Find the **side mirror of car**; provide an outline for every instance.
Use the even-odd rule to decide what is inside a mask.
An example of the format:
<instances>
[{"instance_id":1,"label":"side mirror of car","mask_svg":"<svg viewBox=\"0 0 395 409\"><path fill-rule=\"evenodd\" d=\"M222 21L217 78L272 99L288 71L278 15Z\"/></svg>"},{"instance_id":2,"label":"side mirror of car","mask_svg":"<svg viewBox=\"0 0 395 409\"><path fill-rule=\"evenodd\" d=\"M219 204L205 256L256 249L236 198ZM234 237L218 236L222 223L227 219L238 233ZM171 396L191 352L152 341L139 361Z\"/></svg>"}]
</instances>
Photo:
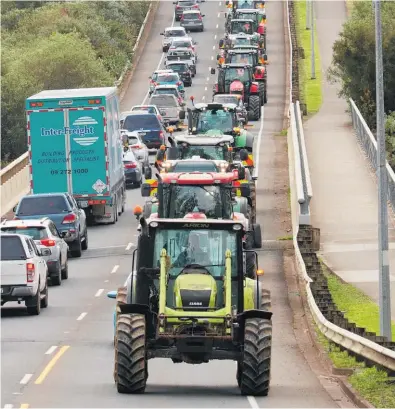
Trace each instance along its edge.
<instances>
[{"instance_id":1,"label":"side mirror of car","mask_svg":"<svg viewBox=\"0 0 395 409\"><path fill-rule=\"evenodd\" d=\"M211 68L211 71L210 71L213 76L216 72L215 68Z\"/></svg>"},{"instance_id":2,"label":"side mirror of car","mask_svg":"<svg viewBox=\"0 0 395 409\"><path fill-rule=\"evenodd\" d=\"M110 291L107 293L107 297L112 299L116 299L117 293L117 291Z\"/></svg>"},{"instance_id":3,"label":"side mirror of car","mask_svg":"<svg viewBox=\"0 0 395 409\"><path fill-rule=\"evenodd\" d=\"M61 238L65 238L69 236L69 232L67 231L62 231L61 233L60 231L60 236Z\"/></svg>"},{"instance_id":4,"label":"side mirror of car","mask_svg":"<svg viewBox=\"0 0 395 409\"><path fill-rule=\"evenodd\" d=\"M238 164L238 167L237 167L239 179L240 179L244 180L246 176L245 172L245 168L240 164Z\"/></svg>"},{"instance_id":5,"label":"side mirror of car","mask_svg":"<svg viewBox=\"0 0 395 409\"><path fill-rule=\"evenodd\" d=\"M205 15L203 14L201 14L201 17L205 17Z\"/></svg>"},{"instance_id":6,"label":"side mirror of car","mask_svg":"<svg viewBox=\"0 0 395 409\"><path fill-rule=\"evenodd\" d=\"M179 118L180 120L184 120L186 115L185 111L180 111L179 114ZM182 106L185 106L185 104L184 102Z\"/></svg>"},{"instance_id":7,"label":"side mirror of car","mask_svg":"<svg viewBox=\"0 0 395 409\"><path fill-rule=\"evenodd\" d=\"M165 33L161 33L159 34L163 36L164 34ZM175 4L174 2L173 4Z\"/></svg>"},{"instance_id":8,"label":"side mirror of car","mask_svg":"<svg viewBox=\"0 0 395 409\"><path fill-rule=\"evenodd\" d=\"M16 212L17 208L18 205L15 205L12 210L13 210L14 214Z\"/></svg>"},{"instance_id":9,"label":"side mirror of car","mask_svg":"<svg viewBox=\"0 0 395 409\"><path fill-rule=\"evenodd\" d=\"M45 248L41 250L41 256L50 256L52 254L51 249L47 248Z\"/></svg>"},{"instance_id":10,"label":"side mirror of car","mask_svg":"<svg viewBox=\"0 0 395 409\"><path fill-rule=\"evenodd\" d=\"M193 40L193 45L198 45L198 42L194 41Z\"/></svg>"}]
</instances>

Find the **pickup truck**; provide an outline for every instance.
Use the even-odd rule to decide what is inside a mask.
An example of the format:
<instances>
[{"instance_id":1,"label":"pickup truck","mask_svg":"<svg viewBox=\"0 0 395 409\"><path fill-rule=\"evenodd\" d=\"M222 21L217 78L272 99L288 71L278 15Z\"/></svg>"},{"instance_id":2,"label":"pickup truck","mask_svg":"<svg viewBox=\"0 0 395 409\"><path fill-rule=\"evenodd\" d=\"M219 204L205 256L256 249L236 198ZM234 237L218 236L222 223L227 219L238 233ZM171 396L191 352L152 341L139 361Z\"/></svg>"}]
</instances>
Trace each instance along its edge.
<instances>
[{"instance_id":1,"label":"pickup truck","mask_svg":"<svg viewBox=\"0 0 395 409\"><path fill-rule=\"evenodd\" d=\"M48 270L46 262L43 257L51 254L51 250L47 248L39 250L34 242L29 236L17 234L0 234L1 248L0 276L1 280L1 306L10 301L24 302L27 308L27 312L32 315L39 315L42 308L48 307L48 287L47 276Z\"/></svg>"}]
</instances>

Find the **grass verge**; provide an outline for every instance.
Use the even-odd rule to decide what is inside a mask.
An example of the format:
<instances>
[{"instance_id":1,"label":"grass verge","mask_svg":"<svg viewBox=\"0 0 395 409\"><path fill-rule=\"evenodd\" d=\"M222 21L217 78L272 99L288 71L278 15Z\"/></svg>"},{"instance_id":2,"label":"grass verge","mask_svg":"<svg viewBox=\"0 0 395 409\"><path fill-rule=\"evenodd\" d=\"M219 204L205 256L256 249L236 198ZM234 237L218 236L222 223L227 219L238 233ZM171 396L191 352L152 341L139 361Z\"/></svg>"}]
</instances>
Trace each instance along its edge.
<instances>
[{"instance_id":1,"label":"grass verge","mask_svg":"<svg viewBox=\"0 0 395 409\"><path fill-rule=\"evenodd\" d=\"M343 369L348 368L354 370L353 374L348 377L348 381L361 397L369 402L376 407L385 408L395 408L395 380L388 377L386 372L379 370L375 367L367 368L364 363L359 362L345 351L341 350L337 345L330 341L315 327L318 340L322 346L335 367ZM328 287L331 293L333 299L338 309L344 312L345 316L352 322L372 332L379 334L379 308L372 300L357 288L349 284L343 282L326 267L324 263L321 263L325 275L328 281ZM395 323L392 327L393 338L395 335Z\"/></svg>"},{"instance_id":2,"label":"grass verge","mask_svg":"<svg viewBox=\"0 0 395 409\"><path fill-rule=\"evenodd\" d=\"M311 34L310 30L306 30L306 1L295 1L296 27L299 46L304 49L305 58L300 60L299 65L300 96L301 102L306 104L308 114L313 114L319 111L322 101L322 87L321 66L321 62L318 44L317 30L315 28L315 64L316 78L311 80L311 56L312 52L311 41Z\"/></svg>"}]
</instances>

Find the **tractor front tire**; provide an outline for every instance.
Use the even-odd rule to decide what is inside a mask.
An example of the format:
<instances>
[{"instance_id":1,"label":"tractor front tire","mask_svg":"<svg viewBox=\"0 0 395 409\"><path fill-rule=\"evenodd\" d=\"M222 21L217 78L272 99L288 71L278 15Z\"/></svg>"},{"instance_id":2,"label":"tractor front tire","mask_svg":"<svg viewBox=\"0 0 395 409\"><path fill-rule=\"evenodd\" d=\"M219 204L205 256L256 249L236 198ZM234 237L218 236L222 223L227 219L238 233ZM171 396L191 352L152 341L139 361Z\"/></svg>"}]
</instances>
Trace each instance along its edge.
<instances>
[{"instance_id":1,"label":"tractor front tire","mask_svg":"<svg viewBox=\"0 0 395 409\"><path fill-rule=\"evenodd\" d=\"M249 98L249 119L252 120L258 121L260 118L261 113L260 98L258 95L251 95Z\"/></svg>"},{"instance_id":2,"label":"tractor front tire","mask_svg":"<svg viewBox=\"0 0 395 409\"><path fill-rule=\"evenodd\" d=\"M146 356L146 329L145 316L138 314L120 314L117 319L116 328L115 357L115 379L118 393L127 394L140 394L145 392L148 372L148 368Z\"/></svg>"},{"instance_id":3,"label":"tractor front tire","mask_svg":"<svg viewBox=\"0 0 395 409\"><path fill-rule=\"evenodd\" d=\"M242 360L238 364L238 368L237 379L240 386L241 394L249 396L267 396L269 391L270 385L271 348L272 340L272 324L270 320L259 318L251 318L246 320L245 324L244 339L244 348Z\"/></svg>"}]
</instances>

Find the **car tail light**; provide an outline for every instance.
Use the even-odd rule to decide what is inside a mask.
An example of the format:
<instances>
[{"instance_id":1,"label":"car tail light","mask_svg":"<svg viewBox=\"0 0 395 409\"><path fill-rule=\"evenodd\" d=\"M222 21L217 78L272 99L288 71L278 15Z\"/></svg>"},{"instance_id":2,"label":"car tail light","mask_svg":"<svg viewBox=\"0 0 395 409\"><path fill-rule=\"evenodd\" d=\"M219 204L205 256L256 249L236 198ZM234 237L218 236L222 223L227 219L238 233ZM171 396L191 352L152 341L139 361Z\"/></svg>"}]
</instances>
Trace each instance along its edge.
<instances>
[{"instance_id":1,"label":"car tail light","mask_svg":"<svg viewBox=\"0 0 395 409\"><path fill-rule=\"evenodd\" d=\"M184 16L182 14L181 19L181 21L184 21Z\"/></svg>"},{"instance_id":2,"label":"car tail light","mask_svg":"<svg viewBox=\"0 0 395 409\"><path fill-rule=\"evenodd\" d=\"M193 5L193 7L191 8L197 9L200 7L197 5Z\"/></svg>"},{"instance_id":3,"label":"car tail light","mask_svg":"<svg viewBox=\"0 0 395 409\"><path fill-rule=\"evenodd\" d=\"M128 164L124 164L124 168L126 169L130 169L137 168L137 164L135 163L126 163Z\"/></svg>"},{"instance_id":4,"label":"car tail light","mask_svg":"<svg viewBox=\"0 0 395 409\"><path fill-rule=\"evenodd\" d=\"M131 148L136 149L141 149L144 147L141 145L138 144L130 146Z\"/></svg>"},{"instance_id":5,"label":"car tail light","mask_svg":"<svg viewBox=\"0 0 395 409\"><path fill-rule=\"evenodd\" d=\"M55 241L50 239L43 239L42 241L41 239L41 244L48 247L51 247L56 245Z\"/></svg>"},{"instance_id":6,"label":"car tail light","mask_svg":"<svg viewBox=\"0 0 395 409\"><path fill-rule=\"evenodd\" d=\"M63 220L62 223L63 224L70 224L75 222L76 221L76 217L75 214L71 213L71 214L66 215Z\"/></svg>"},{"instance_id":7,"label":"car tail light","mask_svg":"<svg viewBox=\"0 0 395 409\"><path fill-rule=\"evenodd\" d=\"M34 281L35 273L35 267L33 263L27 263L26 267L27 271L27 282L30 283Z\"/></svg>"},{"instance_id":8,"label":"car tail light","mask_svg":"<svg viewBox=\"0 0 395 409\"><path fill-rule=\"evenodd\" d=\"M160 139L164 139L164 135L163 131L160 131L159 134Z\"/></svg>"},{"instance_id":9,"label":"car tail light","mask_svg":"<svg viewBox=\"0 0 395 409\"><path fill-rule=\"evenodd\" d=\"M176 9L180 9L181 7L178 5L177 4Z\"/></svg>"}]
</instances>

